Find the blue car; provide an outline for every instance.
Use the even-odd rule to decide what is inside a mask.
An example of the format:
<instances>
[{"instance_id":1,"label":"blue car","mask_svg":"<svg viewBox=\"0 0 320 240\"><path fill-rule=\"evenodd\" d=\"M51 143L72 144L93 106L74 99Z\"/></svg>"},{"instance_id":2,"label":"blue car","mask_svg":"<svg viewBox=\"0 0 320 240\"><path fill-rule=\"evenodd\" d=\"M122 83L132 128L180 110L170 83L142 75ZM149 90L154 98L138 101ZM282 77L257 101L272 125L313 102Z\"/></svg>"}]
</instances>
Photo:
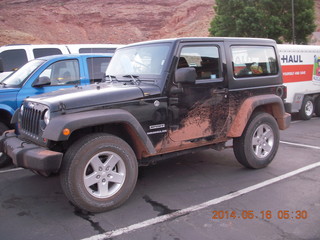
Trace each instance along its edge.
<instances>
[{"instance_id":1,"label":"blue car","mask_svg":"<svg viewBox=\"0 0 320 240\"><path fill-rule=\"evenodd\" d=\"M2 81L0 83L0 136L6 130L14 128L10 123L11 118L17 108L19 108L23 100L28 97L53 91L64 88L68 88L81 85L86 85L102 81L107 67L112 57L112 54L79 54L71 55L56 55L38 58L30 61ZM0 153L0 167L5 166L9 161L6 156Z\"/></svg>"}]
</instances>

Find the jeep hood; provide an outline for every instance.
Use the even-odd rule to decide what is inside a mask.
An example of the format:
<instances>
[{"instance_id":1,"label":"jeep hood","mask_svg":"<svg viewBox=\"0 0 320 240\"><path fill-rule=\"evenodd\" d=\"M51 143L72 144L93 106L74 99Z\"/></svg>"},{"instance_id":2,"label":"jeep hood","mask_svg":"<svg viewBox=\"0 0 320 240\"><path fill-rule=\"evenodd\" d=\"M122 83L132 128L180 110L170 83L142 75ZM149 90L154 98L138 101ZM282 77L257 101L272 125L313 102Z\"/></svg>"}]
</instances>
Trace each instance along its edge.
<instances>
[{"instance_id":1,"label":"jeep hood","mask_svg":"<svg viewBox=\"0 0 320 240\"><path fill-rule=\"evenodd\" d=\"M128 85L124 84L94 84L83 87L77 87L69 89L63 89L56 91L43 94L32 97L27 100L44 104L50 107L51 111L54 112L62 109L67 110L80 108L93 107L98 107L104 105L115 104L120 103L126 101L133 101L147 96L160 94L160 88L155 85L132 85L129 83Z\"/></svg>"}]
</instances>

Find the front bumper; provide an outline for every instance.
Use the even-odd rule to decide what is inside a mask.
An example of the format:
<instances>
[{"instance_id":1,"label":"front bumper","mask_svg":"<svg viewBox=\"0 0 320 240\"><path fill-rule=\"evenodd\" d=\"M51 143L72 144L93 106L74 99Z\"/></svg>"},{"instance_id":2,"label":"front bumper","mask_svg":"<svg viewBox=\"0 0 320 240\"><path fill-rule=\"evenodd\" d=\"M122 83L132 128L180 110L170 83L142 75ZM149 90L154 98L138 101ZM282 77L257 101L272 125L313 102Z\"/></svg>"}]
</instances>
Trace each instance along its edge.
<instances>
[{"instance_id":1,"label":"front bumper","mask_svg":"<svg viewBox=\"0 0 320 240\"><path fill-rule=\"evenodd\" d=\"M13 162L16 166L34 170L43 171L57 172L61 165L63 154L59 152L55 152L43 147L30 143L24 141L18 138L18 137L13 130L4 133L0 138L0 152L4 152L6 154L11 157Z\"/></svg>"}]
</instances>

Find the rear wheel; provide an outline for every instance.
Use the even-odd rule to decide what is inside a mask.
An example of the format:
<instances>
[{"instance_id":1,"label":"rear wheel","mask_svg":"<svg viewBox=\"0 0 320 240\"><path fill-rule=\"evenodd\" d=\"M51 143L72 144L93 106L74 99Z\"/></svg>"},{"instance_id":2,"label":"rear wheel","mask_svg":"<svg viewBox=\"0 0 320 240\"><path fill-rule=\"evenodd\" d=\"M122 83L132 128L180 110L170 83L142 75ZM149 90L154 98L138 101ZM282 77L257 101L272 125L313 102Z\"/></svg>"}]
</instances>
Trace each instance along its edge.
<instances>
[{"instance_id":1,"label":"rear wheel","mask_svg":"<svg viewBox=\"0 0 320 240\"><path fill-rule=\"evenodd\" d=\"M254 168L254 169L266 167L273 159L278 149L279 143L279 131L278 126L274 118L270 114L262 112L255 112L251 117L241 137L234 138L233 143L233 147L235 155L238 161L244 166L248 168Z\"/></svg>"},{"instance_id":2,"label":"rear wheel","mask_svg":"<svg viewBox=\"0 0 320 240\"><path fill-rule=\"evenodd\" d=\"M124 141L116 136L105 134L93 134L85 137L74 143L69 149L65 155L61 168L60 179L62 187L67 197L73 204L81 209L91 212L100 212L109 210L117 207L126 201L133 191L137 180L138 170L138 164L134 153L130 146Z\"/></svg>"},{"instance_id":3,"label":"rear wheel","mask_svg":"<svg viewBox=\"0 0 320 240\"><path fill-rule=\"evenodd\" d=\"M311 96L305 96L303 100L301 108L299 112L300 117L304 120L308 120L312 118L314 112L315 106L314 107L314 102Z\"/></svg>"},{"instance_id":4,"label":"rear wheel","mask_svg":"<svg viewBox=\"0 0 320 240\"><path fill-rule=\"evenodd\" d=\"M11 162L11 158L2 152L0 152L0 168L4 167L10 164ZM2 135L5 131L9 129L4 123L0 122L0 135Z\"/></svg>"}]
</instances>

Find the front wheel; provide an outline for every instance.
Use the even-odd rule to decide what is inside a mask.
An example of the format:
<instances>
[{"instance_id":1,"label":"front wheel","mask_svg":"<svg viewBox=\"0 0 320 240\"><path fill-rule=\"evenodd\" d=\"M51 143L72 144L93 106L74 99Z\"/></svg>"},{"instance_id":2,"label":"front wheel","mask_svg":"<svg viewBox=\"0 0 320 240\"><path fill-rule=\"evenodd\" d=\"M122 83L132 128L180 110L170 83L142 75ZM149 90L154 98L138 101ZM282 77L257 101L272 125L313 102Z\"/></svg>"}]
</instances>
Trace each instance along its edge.
<instances>
[{"instance_id":1,"label":"front wheel","mask_svg":"<svg viewBox=\"0 0 320 240\"><path fill-rule=\"evenodd\" d=\"M262 112L255 112L251 117L241 137L234 138L233 143L234 154L239 162L245 167L254 169L266 167L273 159L278 149L279 143L279 131L278 126L274 118L270 114Z\"/></svg>"},{"instance_id":2,"label":"front wheel","mask_svg":"<svg viewBox=\"0 0 320 240\"><path fill-rule=\"evenodd\" d=\"M63 160L60 175L60 179L63 190L67 197L73 204L81 209L91 212L103 212L117 207L126 201L133 191L137 180L138 170L138 164L134 153L130 146L123 140L115 136L107 134L93 134L85 137L74 143L67 151Z\"/></svg>"}]
</instances>

